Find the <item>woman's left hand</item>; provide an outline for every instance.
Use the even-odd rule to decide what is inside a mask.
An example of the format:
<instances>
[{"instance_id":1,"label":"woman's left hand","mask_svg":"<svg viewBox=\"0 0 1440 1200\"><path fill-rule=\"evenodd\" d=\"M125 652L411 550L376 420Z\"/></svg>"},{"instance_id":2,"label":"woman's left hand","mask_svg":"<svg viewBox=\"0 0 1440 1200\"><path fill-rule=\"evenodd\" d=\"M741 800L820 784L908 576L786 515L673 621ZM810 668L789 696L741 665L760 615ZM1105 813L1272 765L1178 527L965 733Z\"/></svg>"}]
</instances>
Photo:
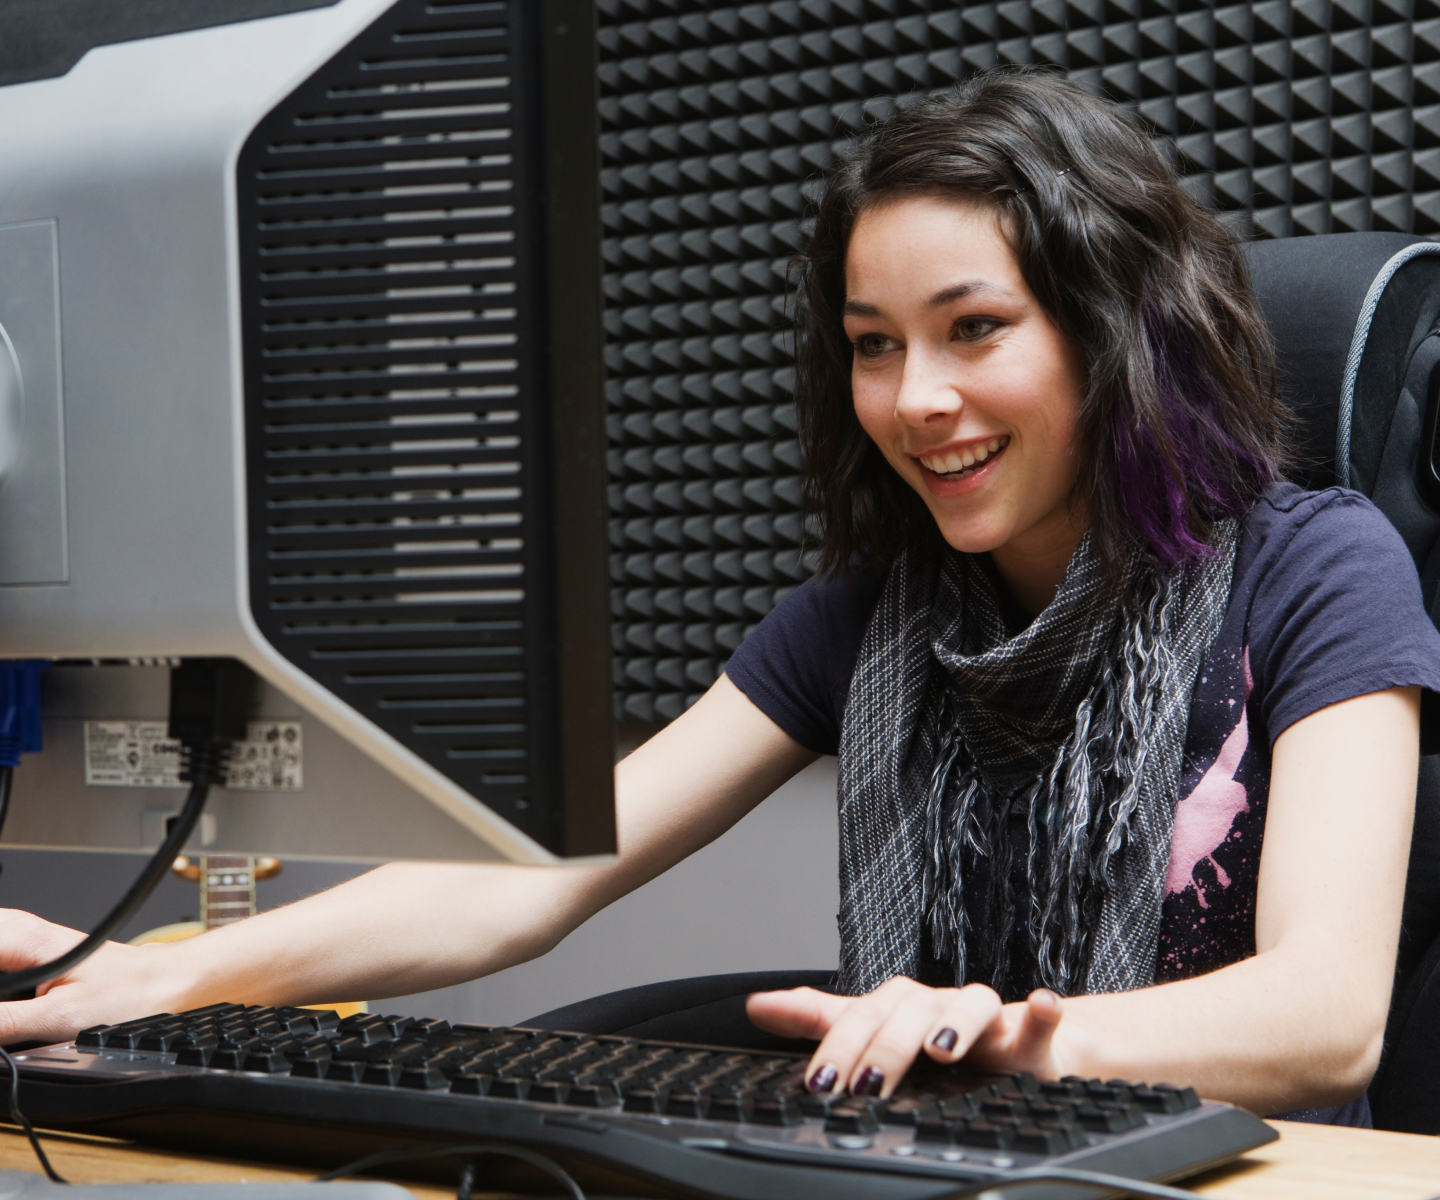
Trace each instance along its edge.
<instances>
[{"instance_id":1,"label":"woman's left hand","mask_svg":"<svg viewBox=\"0 0 1440 1200\"><path fill-rule=\"evenodd\" d=\"M1060 1077L1071 1069L1063 1063L1062 1000L1047 989L1035 990L1026 1001L1004 1005L995 990L976 983L959 989L928 987L898 975L865 996L843 997L807 988L750 995L747 1004L748 1017L759 1027L782 1036L822 1039L805 1073L810 1092L847 1090L858 1095L890 1095L921 1050L937 1062L950 1064L964 1058L980 1069L992 1071L1029 1071L1046 1080Z\"/></svg>"}]
</instances>

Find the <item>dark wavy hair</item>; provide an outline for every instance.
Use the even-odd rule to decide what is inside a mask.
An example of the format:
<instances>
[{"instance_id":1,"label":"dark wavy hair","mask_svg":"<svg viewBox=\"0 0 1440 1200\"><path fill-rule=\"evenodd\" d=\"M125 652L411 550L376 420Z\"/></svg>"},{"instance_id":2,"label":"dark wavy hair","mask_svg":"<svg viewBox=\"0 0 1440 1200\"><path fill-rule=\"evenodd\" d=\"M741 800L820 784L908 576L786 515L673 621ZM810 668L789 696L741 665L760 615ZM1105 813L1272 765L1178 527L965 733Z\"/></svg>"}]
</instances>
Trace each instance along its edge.
<instances>
[{"instance_id":1,"label":"dark wavy hair","mask_svg":"<svg viewBox=\"0 0 1440 1200\"><path fill-rule=\"evenodd\" d=\"M1021 70L981 74L945 93L902 108L863 139L830 180L819 207L812 238L798 261L796 397L807 512L821 527L820 572L848 571L851 565L882 566L901 546L939 537L925 504L886 462L855 416L850 381L853 349L842 328L846 251L855 222L868 207L905 196L938 195L993 208L1033 295L1082 354L1086 375L1079 416L1085 456L1076 498L1084 500L1098 556L1113 579L1131 556L1167 569L1204 559L1214 521L1246 512L1285 464L1285 413L1276 393L1273 349L1235 241L1211 213L1191 198L1138 122L1116 105L1052 74Z\"/></svg>"}]
</instances>

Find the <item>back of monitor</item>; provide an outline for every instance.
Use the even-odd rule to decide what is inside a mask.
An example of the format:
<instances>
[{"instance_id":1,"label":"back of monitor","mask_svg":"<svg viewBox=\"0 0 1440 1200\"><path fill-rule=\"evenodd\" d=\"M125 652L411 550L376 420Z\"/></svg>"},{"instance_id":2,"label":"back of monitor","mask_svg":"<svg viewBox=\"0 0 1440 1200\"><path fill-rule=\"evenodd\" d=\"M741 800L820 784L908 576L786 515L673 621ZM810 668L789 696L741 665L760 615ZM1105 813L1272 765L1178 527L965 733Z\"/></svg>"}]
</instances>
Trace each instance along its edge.
<instances>
[{"instance_id":1,"label":"back of monitor","mask_svg":"<svg viewBox=\"0 0 1440 1200\"><path fill-rule=\"evenodd\" d=\"M21 768L7 842L142 849L174 791L139 781L96 783L87 726L163 719L163 662L187 655L229 655L250 664L268 685L257 719L303 723L304 787L230 792L212 802L211 849L311 857L509 858L539 863L612 852L613 824L593 74L593 12L583 0L487 3L348 0L304 11L92 47L65 73L0 87L0 644L0 657L59 659L47 682L47 750Z\"/></svg>"}]
</instances>

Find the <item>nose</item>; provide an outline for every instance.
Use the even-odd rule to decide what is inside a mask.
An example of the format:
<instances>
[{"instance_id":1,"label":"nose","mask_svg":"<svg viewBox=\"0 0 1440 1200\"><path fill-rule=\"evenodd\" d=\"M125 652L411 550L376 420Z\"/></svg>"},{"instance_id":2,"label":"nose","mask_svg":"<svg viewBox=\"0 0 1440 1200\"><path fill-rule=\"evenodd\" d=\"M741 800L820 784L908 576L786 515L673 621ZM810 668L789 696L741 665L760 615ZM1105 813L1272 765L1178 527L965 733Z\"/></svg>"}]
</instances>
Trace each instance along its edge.
<instances>
[{"instance_id":1,"label":"nose","mask_svg":"<svg viewBox=\"0 0 1440 1200\"><path fill-rule=\"evenodd\" d=\"M953 420L962 410L964 403L958 384L935 355L926 352L925 347L907 347L899 388L895 401L895 417L904 423L921 428L937 422Z\"/></svg>"}]
</instances>

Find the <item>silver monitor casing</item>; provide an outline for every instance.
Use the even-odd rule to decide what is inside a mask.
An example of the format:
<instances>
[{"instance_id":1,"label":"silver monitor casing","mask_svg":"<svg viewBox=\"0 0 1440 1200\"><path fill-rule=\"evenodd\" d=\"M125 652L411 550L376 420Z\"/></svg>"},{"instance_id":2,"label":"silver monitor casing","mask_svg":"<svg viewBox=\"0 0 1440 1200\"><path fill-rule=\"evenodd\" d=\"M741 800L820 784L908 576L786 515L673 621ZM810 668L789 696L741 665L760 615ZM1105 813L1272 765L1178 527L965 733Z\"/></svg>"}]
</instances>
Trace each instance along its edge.
<instances>
[{"instance_id":1,"label":"silver monitor casing","mask_svg":"<svg viewBox=\"0 0 1440 1200\"><path fill-rule=\"evenodd\" d=\"M388 7L388 0L342 0L332 7L91 49L65 76L0 88L0 313L24 387L20 404L0 386L0 466L6 438L21 448L0 484L0 657L153 662L187 656L230 656L247 663L266 683L262 714L305 718L308 763L303 793L216 793L211 849L313 858L507 859L527 863L556 863L557 857L277 652L256 627L249 600L235 170L246 136L275 105ZM141 850L153 847L144 814L179 801L174 791L85 787L76 742L83 720L164 717L163 670L135 665L58 668L50 674L45 750L19 771L7 844Z\"/></svg>"}]
</instances>

